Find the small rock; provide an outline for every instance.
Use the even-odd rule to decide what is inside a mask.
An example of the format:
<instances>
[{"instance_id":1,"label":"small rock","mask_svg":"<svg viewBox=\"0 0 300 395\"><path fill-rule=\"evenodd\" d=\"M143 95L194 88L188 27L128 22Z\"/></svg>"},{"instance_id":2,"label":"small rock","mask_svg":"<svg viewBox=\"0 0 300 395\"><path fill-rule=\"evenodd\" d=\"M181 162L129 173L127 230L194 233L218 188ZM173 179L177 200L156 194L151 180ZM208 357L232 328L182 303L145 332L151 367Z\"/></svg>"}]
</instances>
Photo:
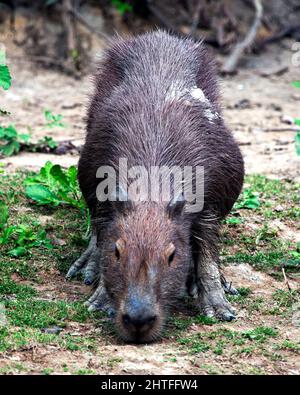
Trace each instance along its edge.
<instances>
[{"instance_id":1,"label":"small rock","mask_svg":"<svg viewBox=\"0 0 300 395\"><path fill-rule=\"evenodd\" d=\"M63 328L55 326L48 328L43 328L40 330L44 333L51 334L59 334L62 330L63 332Z\"/></svg>"},{"instance_id":2,"label":"small rock","mask_svg":"<svg viewBox=\"0 0 300 395\"><path fill-rule=\"evenodd\" d=\"M243 100L239 100L234 106L235 108L240 109L247 109L251 108L251 104L250 100L246 99L241 99Z\"/></svg>"},{"instance_id":3,"label":"small rock","mask_svg":"<svg viewBox=\"0 0 300 395\"><path fill-rule=\"evenodd\" d=\"M284 211L284 207L280 205L278 205L275 207L275 211L277 212L281 212Z\"/></svg>"},{"instance_id":4,"label":"small rock","mask_svg":"<svg viewBox=\"0 0 300 395\"><path fill-rule=\"evenodd\" d=\"M269 109L271 109L278 112L282 111L282 107L279 105L272 103L269 105Z\"/></svg>"}]
</instances>

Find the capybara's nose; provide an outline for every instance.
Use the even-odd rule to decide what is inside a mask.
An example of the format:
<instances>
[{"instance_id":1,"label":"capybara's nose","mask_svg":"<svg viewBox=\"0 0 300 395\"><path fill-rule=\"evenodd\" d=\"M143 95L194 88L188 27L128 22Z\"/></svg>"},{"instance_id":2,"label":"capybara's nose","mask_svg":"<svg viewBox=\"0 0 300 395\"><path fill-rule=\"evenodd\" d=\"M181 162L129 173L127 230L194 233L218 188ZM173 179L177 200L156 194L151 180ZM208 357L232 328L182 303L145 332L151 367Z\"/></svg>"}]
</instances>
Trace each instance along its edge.
<instances>
[{"instance_id":1,"label":"capybara's nose","mask_svg":"<svg viewBox=\"0 0 300 395\"><path fill-rule=\"evenodd\" d=\"M132 329L138 332L139 331L146 331L152 328L154 325L157 318L156 315L152 314L148 314L146 313L137 315L133 314L129 314L127 313L122 315L124 316L122 317L124 326L128 328L128 329Z\"/></svg>"}]
</instances>

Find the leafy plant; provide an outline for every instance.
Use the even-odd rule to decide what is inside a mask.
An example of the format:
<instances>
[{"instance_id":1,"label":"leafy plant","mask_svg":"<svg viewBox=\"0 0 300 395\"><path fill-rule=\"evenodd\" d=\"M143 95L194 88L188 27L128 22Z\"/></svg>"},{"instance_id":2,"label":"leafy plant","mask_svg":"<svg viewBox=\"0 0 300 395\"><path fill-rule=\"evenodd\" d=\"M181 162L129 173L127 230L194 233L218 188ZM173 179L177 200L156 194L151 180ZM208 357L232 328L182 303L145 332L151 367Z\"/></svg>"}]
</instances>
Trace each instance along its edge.
<instances>
[{"instance_id":1,"label":"leafy plant","mask_svg":"<svg viewBox=\"0 0 300 395\"><path fill-rule=\"evenodd\" d=\"M30 151L36 152L37 151L45 151L49 150L50 151L56 149L58 146L58 144L52 137L48 136L44 136L43 138L39 139L37 143L36 144L32 144L30 148Z\"/></svg>"},{"instance_id":2,"label":"leafy plant","mask_svg":"<svg viewBox=\"0 0 300 395\"><path fill-rule=\"evenodd\" d=\"M12 244L13 248L7 252L8 256L17 257L23 256L29 253L31 248L36 247L42 247L51 248L51 244L49 239L47 237L45 230L41 229L36 231L23 224L15 225L8 225L9 216L9 212L8 208L4 202L0 200L0 245Z\"/></svg>"},{"instance_id":3,"label":"leafy plant","mask_svg":"<svg viewBox=\"0 0 300 395\"><path fill-rule=\"evenodd\" d=\"M10 125L6 127L0 126L0 154L4 155L5 156L10 156L20 151L22 144L28 144L30 138L30 134L22 134L18 133L14 125L10 124L12 125Z\"/></svg>"},{"instance_id":4,"label":"leafy plant","mask_svg":"<svg viewBox=\"0 0 300 395\"><path fill-rule=\"evenodd\" d=\"M48 128L60 127L64 128L66 126L64 122L62 122L63 117L61 114L55 115L49 110L45 110L44 113L46 124L45 126Z\"/></svg>"},{"instance_id":5,"label":"leafy plant","mask_svg":"<svg viewBox=\"0 0 300 395\"><path fill-rule=\"evenodd\" d=\"M27 197L34 201L39 205L49 205L54 207L62 204L66 204L80 209L84 209L85 205L78 186L77 177L77 170L75 166L71 166L67 170L63 170L60 165L54 164L48 161L36 176L26 178L25 183L26 188L25 191Z\"/></svg>"},{"instance_id":6,"label":"leafy plant","mask_svg":"<svg viewBox=\"0 0 300 395\"><path fill-rule=\"evenodd\" d=\"M33 143L30 141L31 137L30 134L19 133L16 129L14 125L10 125L6 127L0 125L0 154L7 156L11 156L23 150L31 152L43 151L48 152L58 147L58 142L54 141L52 137L46 136L40 139L37 143Z\"/></svg>"},{"instance_id":7,"label":"leafy plant","mask_svg":"<svg viewBox=\"0 0 300 395\"><path fill-rule=\"evenodd\" d=\"M236 209L242 209L240 208L247 209L256 209L260 207L259 193L255 192L252 190L248 188L246 188L243 192L242 198L234 205L235 210Z\"/></svg>"}]
</instances>

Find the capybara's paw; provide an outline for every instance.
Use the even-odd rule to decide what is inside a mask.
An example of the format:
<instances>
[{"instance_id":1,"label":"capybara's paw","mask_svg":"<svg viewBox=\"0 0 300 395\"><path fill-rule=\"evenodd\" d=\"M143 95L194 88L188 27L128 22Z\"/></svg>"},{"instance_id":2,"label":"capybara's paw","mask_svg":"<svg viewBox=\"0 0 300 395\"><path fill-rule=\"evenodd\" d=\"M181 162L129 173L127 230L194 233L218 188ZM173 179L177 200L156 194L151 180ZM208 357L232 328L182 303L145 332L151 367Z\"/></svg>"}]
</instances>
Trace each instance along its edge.
<instances>
[{"instance_id":1,"label":"capybara's paw","mask_svg":"<svg viewBox=\"0 0 300 395\"><path fill-rule=\"evenodd\" d=\"M213 292L207 293L203 292L199 295L198 304L201 311L205 316L218 319L224 321L233 321L236 317L235 310L227 300L225 296L222 292Z\"/></svg>"},{"instance_id":2,"label":"capybara's paw","mask_svg":"<svg viewBox=\"0 0 300 395\"><path fill-rule=\"evenodd\" d=\"M95 280L97 276L99 267L99 251L97 247L97 241L95 235L91 239L88 247L78 259L74 263L70 268L66 275L66 279L69 280L74 277L77 273L83 272L84 276L84 283L87 285L91 285Z\"/></svg>"},{"instance_id":3,"label":"capybara's paw","mask_svg":"<svg viewBox=\"0 0 300 395\"><path fill-rule=\"evenodd\" d=\"M102 283L100 283L98 287L91 297L84 304L88 307L88 311L92 312L93 311L100 311L108 313L108 315L112 317L114 314L114 310L111 305L109 298L104 287Z\"/></svg>"}]
</instances>

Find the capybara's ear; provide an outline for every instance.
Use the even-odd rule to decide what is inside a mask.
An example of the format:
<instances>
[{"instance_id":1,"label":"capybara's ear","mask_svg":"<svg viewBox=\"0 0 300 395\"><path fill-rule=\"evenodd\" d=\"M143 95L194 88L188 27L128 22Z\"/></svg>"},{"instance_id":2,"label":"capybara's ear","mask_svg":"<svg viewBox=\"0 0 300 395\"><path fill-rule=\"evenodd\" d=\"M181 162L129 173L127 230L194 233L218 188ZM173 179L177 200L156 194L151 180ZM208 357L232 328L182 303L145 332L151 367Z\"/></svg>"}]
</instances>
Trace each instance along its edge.
<instances>
[{"instance_id":1,"label":"capybara's ear","mask_svg":"<svg viewBox=\"0 0 300 395\"><path fill-rule=\"evenodd\" d=\"M186 202L182 193L173 198L168 204L167 207L167 211L170 218L174 218L182 215L184 211L184 209Z\"/></svg>"}]
</instances>

